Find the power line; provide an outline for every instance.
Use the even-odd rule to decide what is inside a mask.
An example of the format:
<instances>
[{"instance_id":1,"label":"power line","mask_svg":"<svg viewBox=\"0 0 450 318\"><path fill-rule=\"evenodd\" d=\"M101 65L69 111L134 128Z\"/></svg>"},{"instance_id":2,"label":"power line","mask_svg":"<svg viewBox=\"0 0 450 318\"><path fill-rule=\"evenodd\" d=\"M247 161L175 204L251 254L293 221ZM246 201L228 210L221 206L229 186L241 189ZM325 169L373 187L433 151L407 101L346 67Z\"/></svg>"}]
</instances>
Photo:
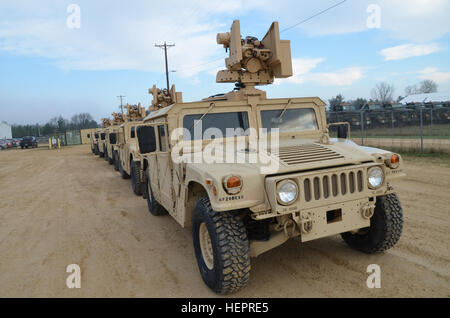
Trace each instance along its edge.
<instances>
[{"instance_id":1,"label":"power line","mask_svg":"<svg viewBox=\"0 0 450 318\"><path fill-rule=\"evenodd\" d=\"M172 71L173 72L177 72L185 70L193 69L213 63L221 60L225 58L223 57L221 57L214 60L200 64L186 67Z\"/></svg>"},{"instance_id":2,"label":"power line","mask_svg":"<svg viewBox=\"0 0 450 318\"><path fill-rule=\"evenodd\" d=\"M343 0L309 17L291 26L280 31L280 34L284 32L294 28L318 16L342 4L346 2L348 0ZM221 57L214 60L200 64L186 67L172 71L173 72L180 72L180 71L193 69L213 63L223 59L223 57Z\"/></svg>"},{"instance_id":3,"label":"power line","mask_svg":"<svg viewBox=\"0 0 450 318\"><path fill-rule=\"evenodd\" d=\"M289 27L279 32L282 33L286 31L294 28L316 17L338 6L346 2L348 0L344 0L340 2L335 4L334 5L327 8L297 23L296 24Z\"/></svg>"}]
</instances>

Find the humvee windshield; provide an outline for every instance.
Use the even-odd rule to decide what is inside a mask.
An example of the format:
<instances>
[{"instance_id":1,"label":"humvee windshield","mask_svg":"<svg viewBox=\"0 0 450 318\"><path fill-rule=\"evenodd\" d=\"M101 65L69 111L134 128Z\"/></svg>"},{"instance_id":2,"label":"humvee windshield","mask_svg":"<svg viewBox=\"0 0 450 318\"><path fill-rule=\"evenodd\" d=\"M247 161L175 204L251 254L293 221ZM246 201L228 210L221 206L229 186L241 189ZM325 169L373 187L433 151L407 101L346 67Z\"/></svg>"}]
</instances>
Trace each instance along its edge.
<instances>
[{"instance_id":1,"label":"humvee windshield","mask_svg":"<svg viewBox=\"0 0 450 318\"><path fill-rule=\"evenodd\" d=\"M309 131L314 130L318 130L318 125L314 109L310 108L300 108L296 109L288 109L283 113L283 109L261 111L261 116L262 128L267 129L267 133L270 133L272 128L279 128L279 133L294 132Z\"/></svg>"},{"instance_id":2,"label":"humvee windshield","mask_svg":"<svg viewBox=\"0 0 450 318\"><path fill-rule=\"evenodd\" d=\"M246 112L231 112L227 113L214 113L205 115L201 121L201 136L194 136L195 126L200 125L200 123L196 124L204 114L186 115L183 119L183 128L185 128L183 139L186 140L203 139L206 130L210 128L214 128L221 132L222 137L227 137L227 129L233 129L233 135L229 137L237 135L240 136L245 135L245 131L249 128L248 113ZM242 130L242 134L239 133L240 127ZM215 138L219 138L221 136L214 136Z\"/></svg>"}]
</instances>

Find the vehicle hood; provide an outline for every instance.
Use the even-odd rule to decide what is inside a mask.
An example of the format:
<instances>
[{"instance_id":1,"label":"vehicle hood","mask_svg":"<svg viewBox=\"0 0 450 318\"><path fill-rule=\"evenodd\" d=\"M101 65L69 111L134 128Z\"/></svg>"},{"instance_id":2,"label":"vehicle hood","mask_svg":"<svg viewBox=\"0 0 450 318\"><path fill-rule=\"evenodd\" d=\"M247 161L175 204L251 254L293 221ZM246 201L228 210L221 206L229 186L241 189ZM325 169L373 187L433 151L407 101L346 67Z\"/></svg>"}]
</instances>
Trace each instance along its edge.
<instances>
[{"instance_id":1,"label":"vehicle hood","mask_svg":"<svg viewBox=\"0 0 450 318\"><path fill-rule=\"evenodd\" d=\"M263 175L273 175L313 170L348 165L355 165L370 162L375 162L378 157L389 152L380 149L360 146L350 140L342 139L330 139L330 142L326 144L311 140L281 140L278 148L263 150L258 151L254 149L243 148L239 149L233 153L228 152L224 152L222 159L216 155L211 155L211 150L203 149L203 161L200 163L192 163L199 169L209 171L212 173L239 173L239 171L245 171L244 175L251 171ZM229 155L234 155L234 162L230 162L224 159L232 157ZM253 155L253 160L249 158ZM237 159L240 155L241 160Z\"/></svg>"}]
</instances>

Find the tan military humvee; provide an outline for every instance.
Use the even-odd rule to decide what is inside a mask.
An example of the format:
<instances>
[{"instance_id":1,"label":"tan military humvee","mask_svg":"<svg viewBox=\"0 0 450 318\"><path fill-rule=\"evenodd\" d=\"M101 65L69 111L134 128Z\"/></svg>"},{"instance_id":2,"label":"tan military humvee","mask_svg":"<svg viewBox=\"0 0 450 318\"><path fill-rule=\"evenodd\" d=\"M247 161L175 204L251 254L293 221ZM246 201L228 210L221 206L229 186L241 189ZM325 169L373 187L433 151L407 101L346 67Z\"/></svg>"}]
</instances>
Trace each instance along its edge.
<instances>
[{"instance_id":1,"label":"tan military humvee","mask_svg":"<svg viewBox=\"0 0 450 318\"><path fill-rule=\"evenodd\" d=\"M135 159L138 155L136 132L136 126L142 124L142 120L146 114L145 108L140 106L140 102L138 105L126 105L127 112L126 122L119 126L117 147L118 157L118 166L122 179L128 179L131 177L133 192L137 195L141 195L141 185L140 181L142 178L140 175L140 168L138 167L139 161Z\"/></svg>"},{"instance_id":2,"label":"tan military humvee","mask_svg":"<svg viewBox=\"0 0 450 318\"><path fill-rule=\"evenodd\" d=\"M104 118L102 118L102 127L98 132L99 137L98 140L97 144L98 146L98 152L100 157L105 157L106 145L106 135L108 127L112 124L111 123L110 119Z\"/></svg>"},{"instance_id":3,"label":"tan military humvee","mask_svg":"<svg viewBox=\"0 0 450 318\"><path fill-rule=\"evenodd\" d=\"M97 129L93 129L89 132L88 137L90 140L90 144L92 153L94 154L98 154L98 138L99 136L97 131L99 130Z\"/></svg>"},{"instance_id":4,"label":"tan military humvee","mask_svg":"<svg viewBox=\"0 0 450 318\"><path fill-rule=\"evenodd\" d=\"M195 102L177 103L153 111L144 119L145 125L138 127L137 132L142 167L145 171L144 187L150 212L155 215L169 214L183 227L191 227L195 252L203 281L216 293L231 293L241 288L248 283L251 259L295 237L303 242L340 234L349 246L365 253L384 251L394 246L402 233L402 208L390 181L404 175L401 156L388 151L359 146L348 139L348 127L345 123L337 124L339 138L331 138L326 120L325 103L317 97L268 99L264 91L256 89L255 85L271 84L275 78L285 78L292 75L290 41L280 40L278 23L274 22L262 42L252 37L241 39L239 21L234 21L231 32L218 34L217 41L230 51L230 56L226 60L227 69L218 73L216 82L237 82L236 91Z\"/></svg>"},{"instance_id":5,"label":"tan military humvee","mask_svg":"<svg viewBox=\"0 0 450 318\"><path fill-rule=\"evenodd\" d=\"M125 116L121 113L117 113L113 112L112 114L113 118L111 122L111 126L107 128L106 132L105 145L106 150L105 153L105 159L109 164L113 165L117 172L119 169L118 162L116 162L117 156L117 152L114 152L118 150L117 141L117 135L119 131L119 126L125 122Z\"/></svg>"}]
</instances>

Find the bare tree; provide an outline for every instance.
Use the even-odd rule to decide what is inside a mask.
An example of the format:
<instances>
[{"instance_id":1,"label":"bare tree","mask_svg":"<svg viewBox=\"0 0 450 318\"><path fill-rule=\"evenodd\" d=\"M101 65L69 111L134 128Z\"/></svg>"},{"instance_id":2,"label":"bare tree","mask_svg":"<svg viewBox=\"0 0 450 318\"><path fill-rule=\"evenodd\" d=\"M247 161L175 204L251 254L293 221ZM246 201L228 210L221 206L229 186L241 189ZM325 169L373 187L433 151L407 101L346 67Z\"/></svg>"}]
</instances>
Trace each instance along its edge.
<instances>
[{"instance_id":1,"label":"bare tree","mask_svg":"<svg viewBox=\"0 0 450 318\"><path fill-rule=\"evenodd\" d=\"M437 84L432 80L423 80L420 84L420 89L421 93L433 93L437 92Z\"/></svg>"},{"instance_id":2,"label":"bare tree","mask_svg":"<svg viewBox=\"0 0 450 318\"><path fill-rule=\"evenodd\" d=\"M385 82L380 82L372 89L371 94L373 99L382 103L383 104L390 102L393 100L394 86Z\"/></svg>"},{"instance_id":3,"label":"bare tree","mask_svg":"<svg viewBox=\"0 0 450 318\"><path fill-rule=\"evenodd\" d=\"M419 92L419 90L416 85L410 85L412 86L407 86L405 89L405 95L407 96L415 94L418 94Z\"/></svg>"},{"instance_id":4,"label":"bare tree","mask_svg":"<svg viewBox=\"0 0 450 318\"><path fill-rule=\"evenodd\" d=\"M436 83L432 80L423 80L423 81L419 83L419 86L415 85L407 86L405 89L405 93L407 96L409 95L427 93L433 93L437 92L437 83Z\"/></svg>"}]
</instances>

